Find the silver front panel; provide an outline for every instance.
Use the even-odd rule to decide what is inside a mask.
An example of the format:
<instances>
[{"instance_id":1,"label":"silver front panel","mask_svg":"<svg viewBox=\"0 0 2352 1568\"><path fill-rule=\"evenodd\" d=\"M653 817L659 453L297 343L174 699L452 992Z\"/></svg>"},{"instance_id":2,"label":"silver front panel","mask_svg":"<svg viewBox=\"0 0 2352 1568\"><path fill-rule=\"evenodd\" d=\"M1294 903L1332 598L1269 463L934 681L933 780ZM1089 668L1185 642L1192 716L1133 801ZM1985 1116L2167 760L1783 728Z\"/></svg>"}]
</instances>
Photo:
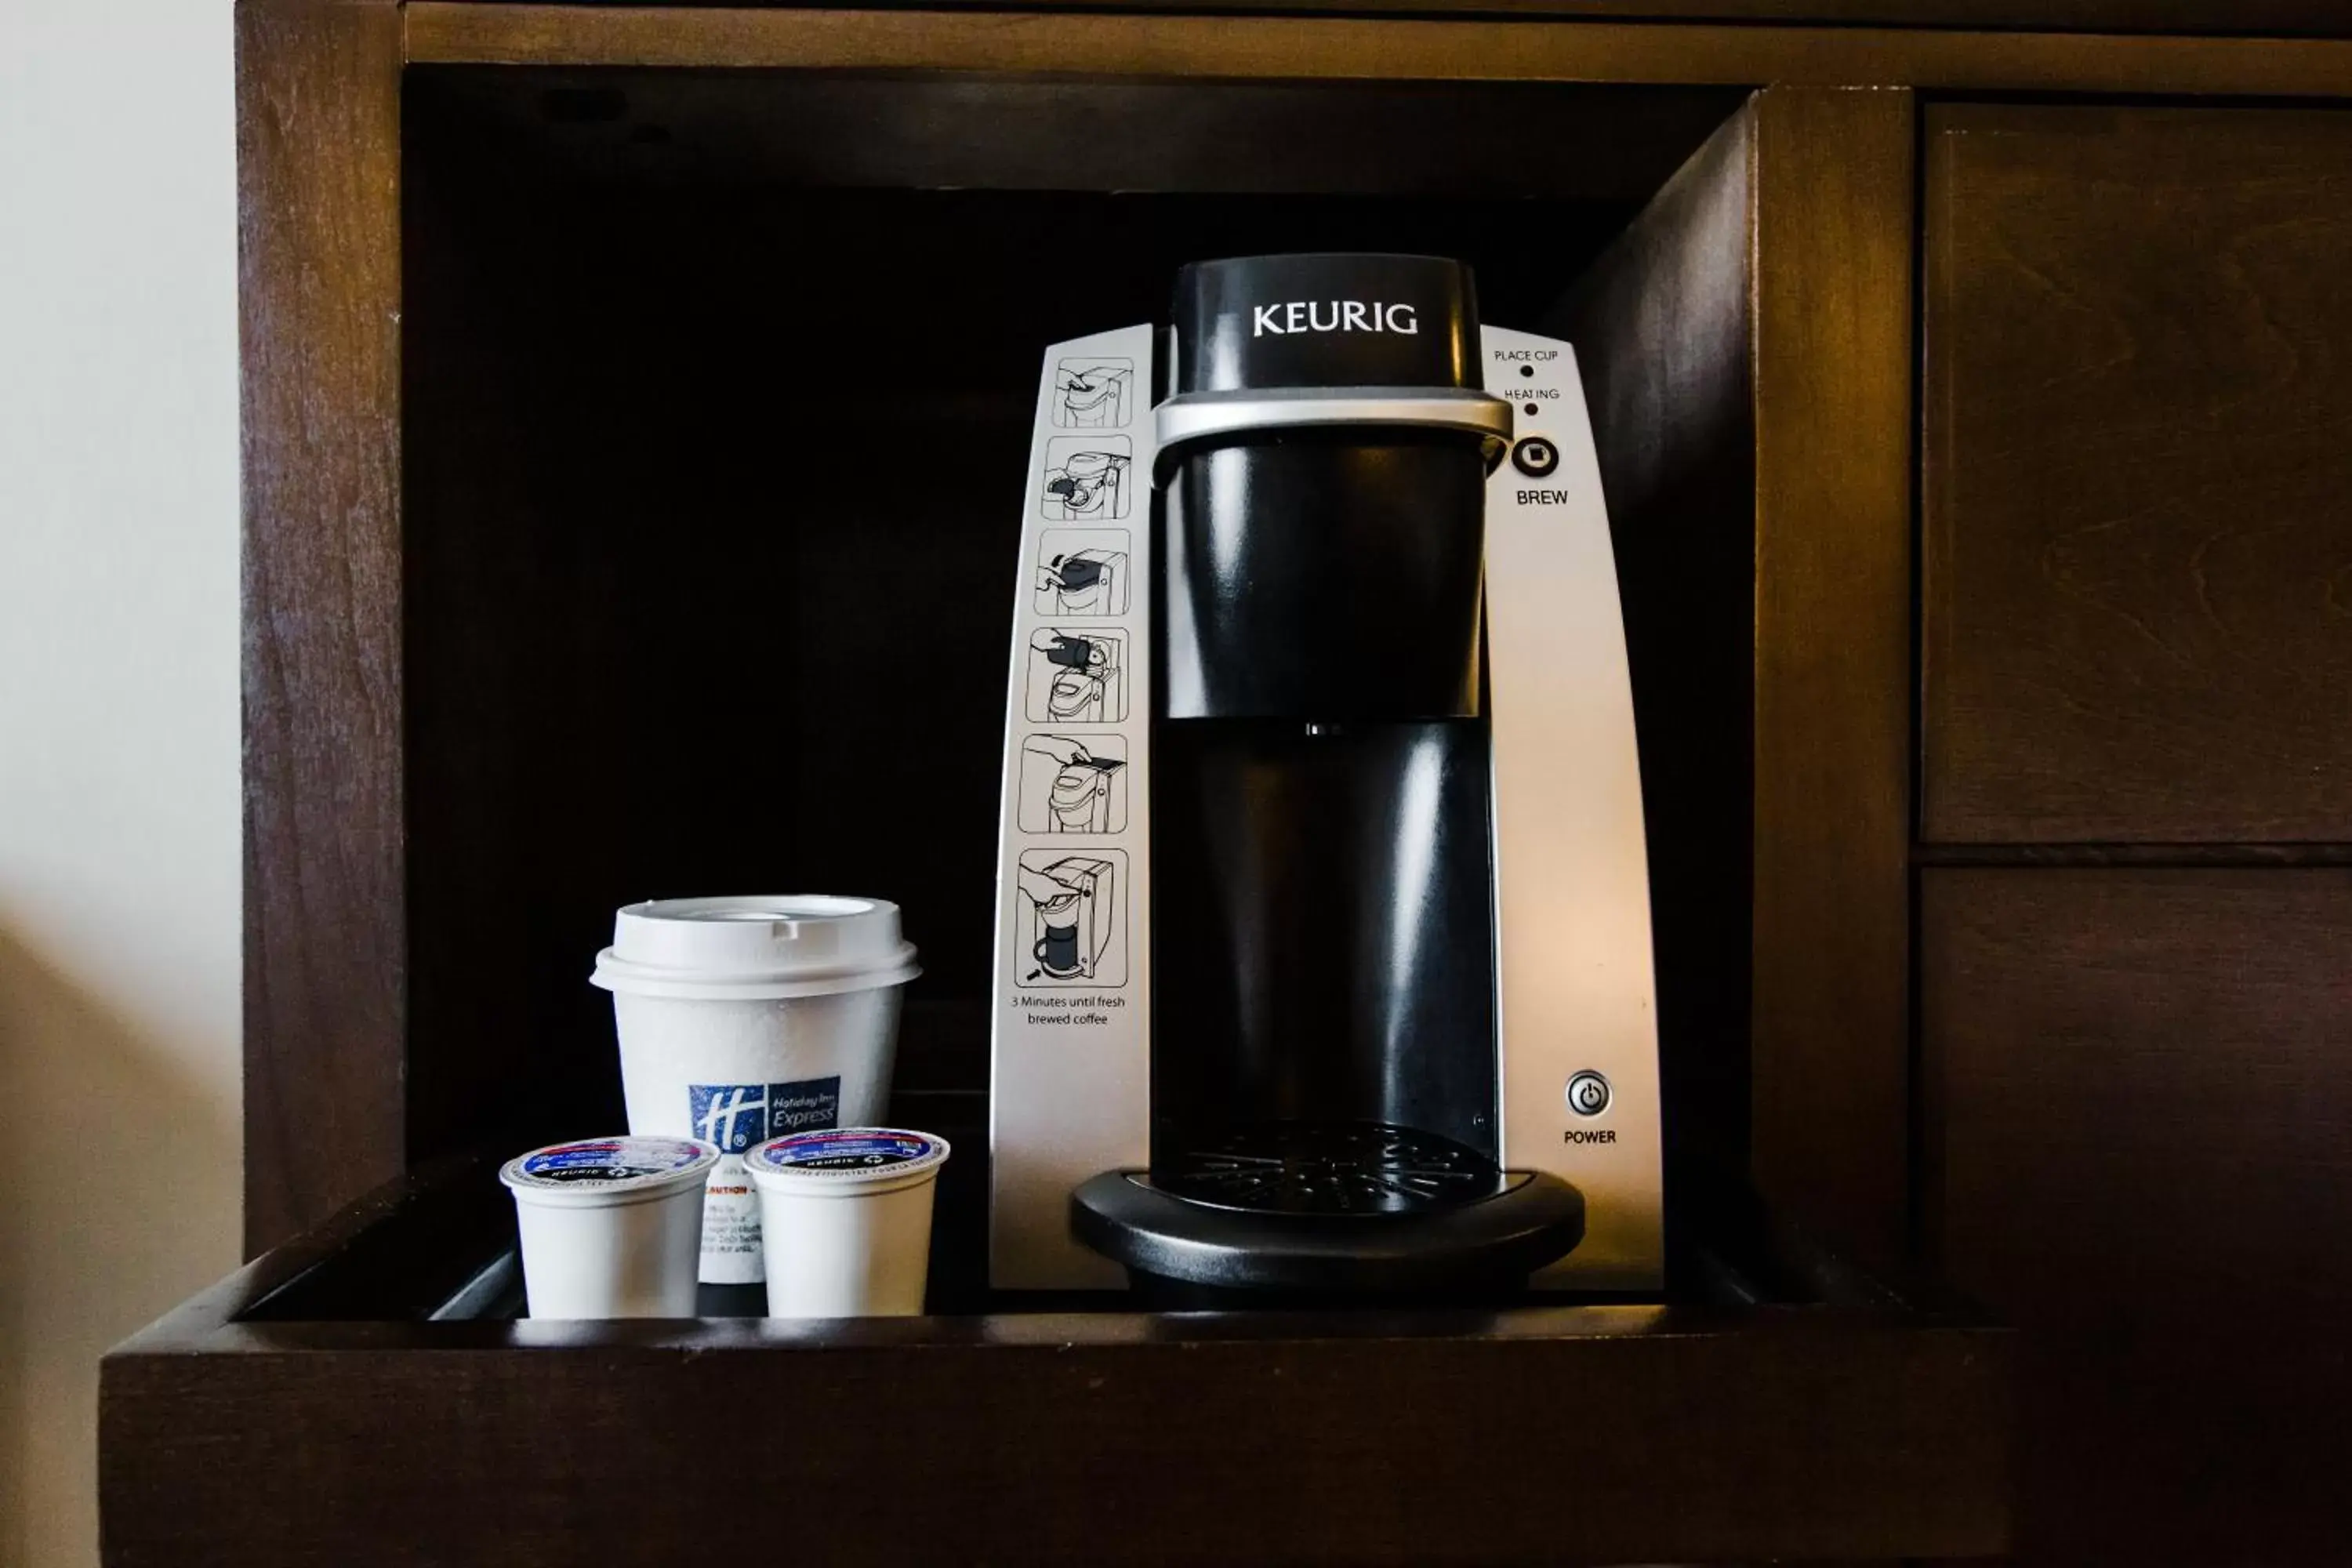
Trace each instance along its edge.
<instances>
[{"instance_id":1,"label":"silver front panel","mask_svg":"<svg viewBox=\"0 0 2352 1568\"><path fill-rule=\"evenodd\" d=\"M1483 330L1486 386L1519 405L1513 455L1489 478L1486 586L1494 767L1499 1025L1506 1164L1557 1172L1587 1198L1586 1238L1538 1282L1573 1288L1653 1290L1664 1283L1662 1152L1654 981L1644 826L1630 679L1611 535L1592 437L1572 350L1565 342L1492 327Z\"/></svg>"}]
</instances>

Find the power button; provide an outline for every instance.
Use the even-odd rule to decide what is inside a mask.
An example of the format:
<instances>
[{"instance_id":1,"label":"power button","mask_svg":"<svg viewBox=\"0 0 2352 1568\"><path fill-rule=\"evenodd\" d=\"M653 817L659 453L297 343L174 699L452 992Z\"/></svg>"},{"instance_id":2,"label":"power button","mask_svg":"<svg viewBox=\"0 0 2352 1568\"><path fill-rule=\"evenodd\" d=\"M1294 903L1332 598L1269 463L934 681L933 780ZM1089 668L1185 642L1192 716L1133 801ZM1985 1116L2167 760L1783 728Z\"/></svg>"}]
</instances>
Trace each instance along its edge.
<instances>
[{"instance_id":1,"label":"power button","mask_svg":"<svg viewBox=\"0 0 2352 1568\"><path fill-rule=\"evenodd\" d=\"M1598 1072L1588 1069L1575 1073L1566 1085L1566 1099L1569 1108L1578 1115L1588 1117L1597 1116L1607 1110L1612 1097L1607 1079Z\"/></svg>"}]
</instances>

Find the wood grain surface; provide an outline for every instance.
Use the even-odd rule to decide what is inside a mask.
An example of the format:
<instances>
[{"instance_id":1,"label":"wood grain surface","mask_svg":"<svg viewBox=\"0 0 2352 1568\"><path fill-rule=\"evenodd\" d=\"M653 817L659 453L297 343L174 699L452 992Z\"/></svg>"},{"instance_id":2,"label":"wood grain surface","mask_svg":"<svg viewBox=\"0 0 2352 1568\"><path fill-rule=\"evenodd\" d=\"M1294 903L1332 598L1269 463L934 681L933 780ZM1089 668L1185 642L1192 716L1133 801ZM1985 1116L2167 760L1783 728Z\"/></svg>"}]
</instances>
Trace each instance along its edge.
<instances>
[{"instance_id":1,"label":"wood grain surface","mask_svg":"<svg viewBox=\"0 0 2352 1568\"><path fill-rule=\"evenodd\" d=\"M1993 1336L1960 1330L1814 1331L1800 1321L1750 1332L1640 1332L1643 1309L1595 1308L1497 1337L1354 1332L1344 1338L1228 1341L1213 1322L1164 1338L1136 1324L941 1320L919 1340L848 1334L809 1344L790 1329L718 1321L564 1348L562 1335L516 1328L492 1338L449 1324L440 1350L347 1329L343 1352L292 1330L257 1334L252 1354L118 1359L108 1367L102 1414L110 1568L674 1562L687 1542L698 1558L751 1558L788 1539L795 1553L849 1568L902 1563L912 1543L949 1563L1024 1564L1555 1564L1996 1551L2001 1543L2002 1410Z\"/></svg>"},{"instance_id":2,"label":"wood grain surface","mask_svg":"<svg viewBox=\"0 0 2352 1568\"><path fill-rule=\"evenodd\" d=\"M1752 1164L1757 1186L1778 1206L1822 1225L1835 1241L1869 1259L1898 1255L1907 1244L1911 673L1913 99L1904 91L1773 89L1756 100L1754 250L1755 614Z\"/></svg>"},{"instance_id":3,"label":"wood grain surface","mask_svg":"<svg viewBox=\"0 0 2352 1568\"><path fill-rule=\"evenodd\" d=\"M2352 840L2352 115L2346 112L1945 106L1931 114L1927 140L1923 835L1935 841L2232 843Z\"/></svg>"},{"instance_id":4,"label":"wood grain surface","mask_svg":"<svg viewBox=\"0 0 2352 1568\"><path fill-rule=\"evenodd\" d=\"M1225 10L1477 12L1486 14L1624 19L1654 22L1733 21L1756 23L2051 31L2333 37L2352 36L2352 16L2332 0L1228 0ZM1147 11L1176 9L1166 4L1123 0L1104 7L1087 0L1033 0L1022 8L1041 11L1072 8ZM991 9L990 0L925 0L925 10Z\"/></svg>"},{"instance_id":5,"label":"wood grain surface","mask_svg":"<svg viewBox=\"0 0 2352 1568\"><path fill-rule=\"evenodd\" d=\"M1778 1205L1874 1260L1899 1256L1907 1242L1909 971L1911 96L1904 91L1771 89L1696 156L1569 296L1550 324L1578 343L1618 547L1643 746L1662 985L1662 1042L1676 1163L1738 1163Z\"/></svg>"},{"instance_id":6,"label":"wood grain surface","mask_svg":"<svg viewBox=\"0 0 2352 1568\"><path fill-rule=\"evenodd\" d=\"M2019 1552L2029 1563L2315 1563L2337 1560L2352 1528L2341 1446L2352 1384L2342 1331L2352 1311L2352 1063L2345 1026L2352 1012L2352 870L1965 870L1923 875L1921 968L1927 1222L1934 1257L1948 1277L2022 1330Z\"/></svg>"},{"instance_id":7,"label":"wood grain surface","mask_svg":"<svg viewBox=\"0 0 2352 1568\"><path fill-rule=\"evenodd\" d=\"M1372 17L792 9L499 5L415 0L406 8L409 58L416 63L589 65L1040 72L1056 75L1594 81L1698 85L1895 85L1950 89L2322 95L2352 92L2352 43L2336 40L2050 34L1847 26L1785 26Z\"/></svg>"},{"instance_id":8,"label":"wood grain surface","mask_svg":"<svg viewBox=\"0 0 2352 1568\"><path fill-rule=\"evenodd\" d=\"M401 16L394 4L241 5L236 11L243 468L246 1248L255 1253L299 1231L404 1168L405 970L399 384Z\"/></svg>"}]
</instances>

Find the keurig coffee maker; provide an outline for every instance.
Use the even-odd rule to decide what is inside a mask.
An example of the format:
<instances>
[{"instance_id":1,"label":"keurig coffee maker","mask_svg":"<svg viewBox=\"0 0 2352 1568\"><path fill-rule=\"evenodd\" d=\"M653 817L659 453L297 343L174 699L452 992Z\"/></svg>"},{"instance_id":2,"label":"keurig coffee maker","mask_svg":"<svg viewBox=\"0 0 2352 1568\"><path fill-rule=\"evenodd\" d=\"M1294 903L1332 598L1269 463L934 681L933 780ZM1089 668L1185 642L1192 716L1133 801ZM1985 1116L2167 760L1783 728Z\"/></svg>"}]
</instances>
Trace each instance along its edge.
<instances>
[{"instance_id":1,"label":"keurig coffee maker","mask_svg":"<svg viewBox=\"0 0 2352 1568\"><path fill-rule=\"evenodd\" d=\"M1009 707L993 1026L992 1275L1000 1289L1117 1285L1121 1270L1215 1290L1373 1295L1487 1289L1528 1280L1588 1289L1653 1289L1662 1281L1659 1110L1646 867L1630 690L1606 516L1572 352L1561 342L1479 325L1470 269L1439 258L1319 254L1202 262L1181 269L1165 337L1138 326L1049 349L1037 402ZM1023 794L1040 753L1104 763L1086 814L1043 817ZM1044 595L1031 586L1074 559L1123 560L1120 595ZM1160 401L1069 398L1076 384L1160 387ZM1074 509L1071 474L1118 474Z\"/></svg>"}]
</instances>

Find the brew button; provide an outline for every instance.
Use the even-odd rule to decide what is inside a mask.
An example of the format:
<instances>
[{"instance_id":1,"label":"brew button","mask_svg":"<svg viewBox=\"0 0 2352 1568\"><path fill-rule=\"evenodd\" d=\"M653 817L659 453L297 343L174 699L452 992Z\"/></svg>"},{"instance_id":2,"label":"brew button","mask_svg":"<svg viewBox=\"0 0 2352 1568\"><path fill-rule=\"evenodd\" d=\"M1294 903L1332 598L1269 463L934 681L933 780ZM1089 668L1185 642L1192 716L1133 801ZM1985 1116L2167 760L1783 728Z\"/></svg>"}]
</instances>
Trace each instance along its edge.
<instances>
[{"instance_id":1,"label":"brew button","mask_svg":"<svg viewBox=\"0 0 2352 1568\"><path fill-rule=\"evenodd\" d=\"M1595 1071L1582 1070L1572 1076L1566 1086L1566 1099L1570 1109L1577 1114L1588 1117L1599 1115L1608 1108L1612 1095L1606 1078Z\"/></svg>"},{"instance_id":2,"label":"brew button","mask_svg":"<svg viewBox=\"0 0 2352 1568\"><path fill-rule=\"evenodd\" d=\"M1557 468L1559 459L1558 449L1550 440L1540 437L1530 437L1517 441L1511 453L1513 464L1525 475L1539 479L1549 475Z\"/></svg>"}]
</instances>

